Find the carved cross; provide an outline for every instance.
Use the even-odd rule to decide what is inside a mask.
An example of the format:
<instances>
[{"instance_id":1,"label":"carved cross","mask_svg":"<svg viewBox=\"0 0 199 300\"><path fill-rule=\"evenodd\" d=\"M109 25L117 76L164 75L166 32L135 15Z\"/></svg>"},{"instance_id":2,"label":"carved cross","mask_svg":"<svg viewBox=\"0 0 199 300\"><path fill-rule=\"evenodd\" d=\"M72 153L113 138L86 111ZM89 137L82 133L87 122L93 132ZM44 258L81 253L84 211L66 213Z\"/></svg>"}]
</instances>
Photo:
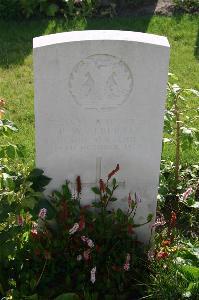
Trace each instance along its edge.
<instances>
[{"instance_id":1,"label":"carved cross","mask_svg":"<svg viewBox=\"0 0 199 300\"><path fill-rule=\"evenodd\" d=\"M102 159L101 157L97 157L96 160L96 178L95 182L81 182L82 187L90 187L90 188L98 185L99 184L99 180L102 178L101 175L102 163ZM121 187L125 187L125 181L121 181L117 182L120 188ZM72 187L75 188L76 184L71 182Z\"/></svg>"}]
</instances>

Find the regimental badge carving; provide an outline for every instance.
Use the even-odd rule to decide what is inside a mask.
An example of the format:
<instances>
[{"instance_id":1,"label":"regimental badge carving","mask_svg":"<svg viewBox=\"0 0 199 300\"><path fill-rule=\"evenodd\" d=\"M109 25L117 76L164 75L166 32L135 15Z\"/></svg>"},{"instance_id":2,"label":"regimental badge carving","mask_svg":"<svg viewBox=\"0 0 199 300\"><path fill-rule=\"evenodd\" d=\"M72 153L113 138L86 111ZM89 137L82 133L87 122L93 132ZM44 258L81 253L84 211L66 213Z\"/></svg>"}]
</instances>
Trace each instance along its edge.
<instances>
[{"instance_id":1,"label":"regimental badge carving","mask_svg":"<svg viewBox=\"0 0 199 300\"><path fill-rule=\"evenodd\" d=\"M69 88L73 98L78 105L86 109L103 110L110 110L118 107L124 104L128 98L132 91L133 85L133 77L131 72L128 66L119 58L106 54L97 54L88 57L82 60L75 66L70 75L69 82Z\"/></svg>"}]
</instances>

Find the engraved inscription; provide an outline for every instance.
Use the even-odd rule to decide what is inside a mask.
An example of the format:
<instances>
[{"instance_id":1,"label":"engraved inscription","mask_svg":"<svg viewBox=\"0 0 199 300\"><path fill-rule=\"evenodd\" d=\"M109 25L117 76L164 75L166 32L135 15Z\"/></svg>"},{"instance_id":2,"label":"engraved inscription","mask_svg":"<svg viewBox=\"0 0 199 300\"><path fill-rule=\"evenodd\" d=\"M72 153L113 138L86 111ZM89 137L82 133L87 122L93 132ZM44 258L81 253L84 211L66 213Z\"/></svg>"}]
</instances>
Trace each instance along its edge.
<instances>
[{"instance_id":1,"label":"engraved inscription","mask_svg":"<svg viewBox=\"0 0 199 300\"><path fill-rule=\"evenodd\" d=\"M135 141L135 128L133 119L118 119L116 125L115 120L111 119L98 119L93 122L89 120L69 119L60 123L56 120L51 120L51 124L52 126L51 131L55 137L58 137L60 141L65 140L70 142L66 144L62 143L58 147L64 147L63 151L79 151L83 152L90 151L117 151L121 150L128 151L133 149ZM70 131L66 129L70 127ZM55 147L58 145L55 143Z\"/></svg>"},{"instance_id":2,"label":"engraved inscription","mask_svg":"<svg viewBox=\"0 0 199 300\"><path fill-rule=\"evenodd\" d=\"M78 105L86 109L105 110L110 110L118 107L122 105L128 98L132 90L133 86L133 79L132 74L128 66L120 59L114 56L106 54L97 54L88 57L82 60L75 66L70 75L69 82L69 88L73 98Z\"/></svg>"}]
</instances>

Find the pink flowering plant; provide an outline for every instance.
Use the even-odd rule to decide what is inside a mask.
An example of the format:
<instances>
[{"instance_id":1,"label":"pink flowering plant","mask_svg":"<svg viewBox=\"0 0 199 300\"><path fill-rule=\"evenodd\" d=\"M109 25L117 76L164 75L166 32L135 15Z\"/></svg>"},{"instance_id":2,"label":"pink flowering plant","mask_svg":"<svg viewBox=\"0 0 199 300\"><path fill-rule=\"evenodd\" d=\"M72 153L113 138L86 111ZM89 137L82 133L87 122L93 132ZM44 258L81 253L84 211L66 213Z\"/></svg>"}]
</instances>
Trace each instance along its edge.
<instances>
[{"instance_id":1,"label":"pink flowering plant","mask_svg":"<svg viewBox=\"0 0 199 300\"><path fill-rule=\"evenodd\" d=\"M40 299L53 299L61 294L74 292L81 299L90 299L85 295L92 295L93 299L115 299L116 295L121 295L122 299L128 299L133 295L142 295L137 284L140 276L144 274L144 266L143 262L144 252L144 246L137 239L134 228L143 225L134 223L134 216L138 205L142 205L139 195L133 197L130 193L126 198L128 207L127 211L112 208L111 203L117 200L114 196L114 192L119 186L114 176L119 170L119 164L115 169L109 173L106 181L99 179L99 185L92 188L97 198L91 205L82 205L80 200L81 196L81 178L77 177L76 193L72 194L67 181L62 187L61 191L54 191L50 197L41 199L33 209L19 215L16 220L16 225L23 236L24 242L17 254L20 259L14 262L20 264L15 268L16 272L12 278L15 288L10 290L16 297L39 295ZM153 215L149 215L145 224L151 221Z\"/></svg>"}]
</instances>

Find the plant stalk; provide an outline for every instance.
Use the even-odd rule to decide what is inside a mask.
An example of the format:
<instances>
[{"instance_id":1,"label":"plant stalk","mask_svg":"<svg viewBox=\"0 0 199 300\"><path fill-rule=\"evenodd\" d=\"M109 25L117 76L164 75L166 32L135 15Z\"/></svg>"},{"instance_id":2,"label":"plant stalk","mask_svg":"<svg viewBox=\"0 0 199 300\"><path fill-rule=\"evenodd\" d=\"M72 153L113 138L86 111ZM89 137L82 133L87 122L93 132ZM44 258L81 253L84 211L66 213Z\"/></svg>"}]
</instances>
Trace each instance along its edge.
<instances>
[{"instance_id":1,"label":"plant stalk","mask_svg":"<svg viewBox=\"0 0 199 300\"><path fill-rule=\"evenodd\" d=\"M180 159L180 116L178 102L178 94L175 99L174 105L175 107L176 126L176 143L175 160L175 191L177 194L177 189L179 181L179 177Z\"/></svg>"}]
</instances>

